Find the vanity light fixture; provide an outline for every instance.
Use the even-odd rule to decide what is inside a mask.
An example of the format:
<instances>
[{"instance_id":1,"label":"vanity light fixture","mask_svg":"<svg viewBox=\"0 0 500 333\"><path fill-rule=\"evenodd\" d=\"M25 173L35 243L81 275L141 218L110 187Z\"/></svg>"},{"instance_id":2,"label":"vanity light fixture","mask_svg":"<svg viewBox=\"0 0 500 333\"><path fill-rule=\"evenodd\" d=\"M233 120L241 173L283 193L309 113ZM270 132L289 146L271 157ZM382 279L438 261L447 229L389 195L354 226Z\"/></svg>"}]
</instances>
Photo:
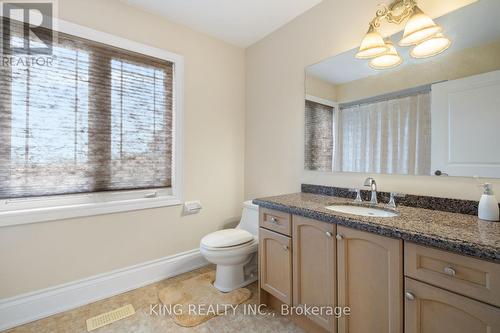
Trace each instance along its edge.
<instances>
[{"instance_id":1,"label":"vanity light fixture","mask_svg":"<svg viewBox=\"0 0 500 333\"><path fill-rule=\"evenodd\" d=\"M374 58L369 62L369 66L375 69L387 69L396 67L401 64L403 60L397 51L392 42L389 40L385 43L389 50L382 55Z\"/></svg>"},{"instance_id":2,"label":"vanity light fixture","mask_svg":"<svg viewBox=\"0 0 500 333\"><path fill-rule=\"evenodd\" d=\"M377 11L374 19L370 22L369 29L362 42L358 52L355 57L359 59L372 59L369 64L372 68L381 69L392 68L402 63L402 60L393 44L384 42L382 37L378 31L381 25L381 21L385 20L390 23L401 24L406 21L403 37L398 44L401 46L411 46L415 45L410 54L413 58L423 58L433 56L441 53L447 49L452 42L441 34L442 28L437 24L417 6L417 0L395 0L389 6L381 5Z\"/></svg>"}]
</instances>

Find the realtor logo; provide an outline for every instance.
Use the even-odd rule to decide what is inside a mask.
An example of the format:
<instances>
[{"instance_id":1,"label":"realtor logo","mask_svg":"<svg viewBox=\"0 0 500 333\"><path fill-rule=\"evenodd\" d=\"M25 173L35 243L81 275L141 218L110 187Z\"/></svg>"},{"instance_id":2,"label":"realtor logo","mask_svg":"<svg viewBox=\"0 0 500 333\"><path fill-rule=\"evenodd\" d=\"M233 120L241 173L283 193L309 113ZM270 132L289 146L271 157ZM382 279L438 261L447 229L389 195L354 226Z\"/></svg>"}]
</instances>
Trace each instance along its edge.
<instances>
[{"instance_id":1,"label":"realtor logo","mask_svg":"<svg viewBox=\"0 0 500 333\"><path fill-rule=\"evenodd\" d=\"M28 56L45 55L52 55L52 51L54 38L54 1L35 1L31 2L11 0L0 0L1 6L2 30L2 50L4 56L24 55Z\"/></svg>"}]
</instances>

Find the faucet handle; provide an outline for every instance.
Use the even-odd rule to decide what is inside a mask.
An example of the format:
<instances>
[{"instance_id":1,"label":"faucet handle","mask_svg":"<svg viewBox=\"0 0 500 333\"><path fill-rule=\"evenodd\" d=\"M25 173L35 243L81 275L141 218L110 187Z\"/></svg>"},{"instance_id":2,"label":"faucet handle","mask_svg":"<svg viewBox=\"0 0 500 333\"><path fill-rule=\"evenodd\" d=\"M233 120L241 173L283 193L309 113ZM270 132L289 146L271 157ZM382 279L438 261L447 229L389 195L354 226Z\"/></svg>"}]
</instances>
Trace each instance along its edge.
<instances>
[{"instance_id":1,"label":"faucet handle","mask_svg":"<svg viewBox=\"0 0 500 333\"><path fill-rule=\"evenodd\" d=\"M387 203L387 207L394 209L396 208L396 202L395 198L403 198L407 195L406 194L398 192L391 192L390 195L390 200L388 204Z\"/></svg>"},{"instance_id":2,"label":"faucet handle","mask_svg":"<svg viewBox=\"0 0 500 333\"><path fill-rule=\"evenodd\" d=\"M356 193L356 199L355 197L354 202L359 203L363 202L362 201L361 194L361 190L358 188L353 188L349 189L349 192L353 192Z\"/></svg>"}]
</instances>

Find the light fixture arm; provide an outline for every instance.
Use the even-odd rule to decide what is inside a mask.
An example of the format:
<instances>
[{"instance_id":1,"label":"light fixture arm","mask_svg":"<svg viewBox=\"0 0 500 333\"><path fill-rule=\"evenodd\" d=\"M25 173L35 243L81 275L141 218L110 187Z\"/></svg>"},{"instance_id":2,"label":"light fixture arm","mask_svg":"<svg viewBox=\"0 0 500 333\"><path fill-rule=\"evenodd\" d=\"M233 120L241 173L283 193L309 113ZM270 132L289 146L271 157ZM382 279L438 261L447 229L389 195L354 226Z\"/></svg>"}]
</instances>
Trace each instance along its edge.
<instances>
[{"instance_id":1,"label":"light fixture arm","mask_svg":"<svg viewBox=\"0 0 500 333\"><path fill-rule=\"evenodd\" d=\"M388 6L384 4L379 4L379 8L377 9L375 18L370 22L370 28L374 28L378 29L381 25L381 21L385 19L388 23L401 24L405 20L410 17L413 13L417 4L416 0L395 0Z\"/></svg>"}]
</instances>

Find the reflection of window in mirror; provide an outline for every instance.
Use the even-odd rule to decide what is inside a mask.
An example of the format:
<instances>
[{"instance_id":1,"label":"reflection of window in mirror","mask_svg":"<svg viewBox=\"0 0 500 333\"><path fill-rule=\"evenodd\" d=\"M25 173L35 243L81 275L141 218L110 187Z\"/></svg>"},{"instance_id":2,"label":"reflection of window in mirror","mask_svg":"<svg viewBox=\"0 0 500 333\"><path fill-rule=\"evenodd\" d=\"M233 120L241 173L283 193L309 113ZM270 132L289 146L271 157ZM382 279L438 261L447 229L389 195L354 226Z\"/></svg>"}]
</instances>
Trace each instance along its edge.
<instances>
[{"instance_id":1,"label":"reflection of window in mirror","mask_svg":"<svg viewBox=\"0 0 500 333\"><path fill-rule=\"evenodd\" d=\"M305 104L305 140L306 144L305 155L305 167L307 170L326 171L332 171L334 142L334 115L335 109L332 104L324 100L322 104L320 100L313 101L311 97L310 100L306 99Z\"/></svg>"},{"instance_id":2,"label":"reflection of window in mirror","mask_svg":"<svg viewBox=\"0 0 500 333\"><path fill-rule=\"evenodd\" d=\"M425 86L396 93L356 102L339 105L337 109L327 101L307 96L305 104L305 166L306 170L327 171L380 173L428 175L430 171L430 136L431 132L430 119L430 86Z\"/></svg>"}]
</instances>

